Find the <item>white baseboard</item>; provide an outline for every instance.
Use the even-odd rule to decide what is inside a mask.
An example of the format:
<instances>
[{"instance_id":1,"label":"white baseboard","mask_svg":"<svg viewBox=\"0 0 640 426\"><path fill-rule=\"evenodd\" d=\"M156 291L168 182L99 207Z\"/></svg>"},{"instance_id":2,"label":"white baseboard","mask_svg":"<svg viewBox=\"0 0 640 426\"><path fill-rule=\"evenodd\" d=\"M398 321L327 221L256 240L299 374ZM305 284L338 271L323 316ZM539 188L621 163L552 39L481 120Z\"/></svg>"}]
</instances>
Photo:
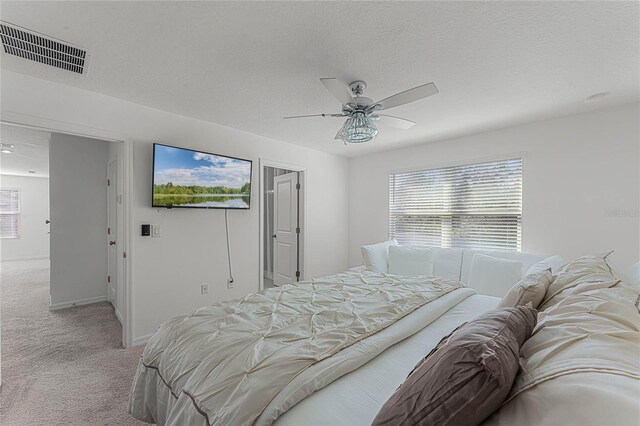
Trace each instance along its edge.
<instances>
[{"instance_id":1,"label":"white baseboard","mask_svg":"<svg viewBox=\"0 0 640 426\"><path fill-rule=\"evenodd\" d=\"M22 256L6 257L2 257L1 261L3 262L16 261L37 260L49 259L49 255L38 255L34 256Z\"/></svg>"},{"instance_id":2,"label":"white baseboard","mask_svg":"<svg viewBox=\"0 0 640 426\"><path fill-rule=\"evenodd\" d=\"M73 301L58 303L50 305L49 310L56 310L85 305L107 301L107 296L99 296L97 297L89 298Z\"/></svg>"},{"instance_id":3,"label":"white baseboard","mask_svg":"<svg viewBox=\"0 0 640 426\"><path fill-rule=\"evenodd\" d=\"M134 338L132 343L131 347L133 347L141 345L146 344L150 338L153 334L154 333L151 333L149 334L137 337Z\"/></svg>"},{"instance_id":4,"label":"white baseboard","mask_svg":"<svg viewBox=\"0 0 640 426\"><path fill-rule=\"evenodd\" d=\"M121 325L124 325L123 318L119 311L114 306L114 310L115 314L119 321Z\"/></svg>"}]
</instances>

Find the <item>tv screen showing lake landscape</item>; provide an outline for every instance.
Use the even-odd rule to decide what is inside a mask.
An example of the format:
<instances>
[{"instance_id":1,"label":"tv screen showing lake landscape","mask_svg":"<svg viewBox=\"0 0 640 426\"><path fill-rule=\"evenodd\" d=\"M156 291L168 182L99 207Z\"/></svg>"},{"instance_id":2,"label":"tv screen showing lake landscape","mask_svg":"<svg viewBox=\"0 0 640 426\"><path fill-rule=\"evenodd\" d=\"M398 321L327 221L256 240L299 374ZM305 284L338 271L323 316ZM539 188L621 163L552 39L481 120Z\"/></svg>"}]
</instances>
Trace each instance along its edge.
<instances>
[{"instance_id":1,"label":"tv screen showing lake landscape","mask_svg":"<svg viewBox=\"0 0 640 426\"><path fill-rule=\"evenodd\" d=\"M219 208L224 209L248 209L250 205L251 179L252 161L158 144L154 144L153 197L153 207Z\"/></svg>"}]
</instances>

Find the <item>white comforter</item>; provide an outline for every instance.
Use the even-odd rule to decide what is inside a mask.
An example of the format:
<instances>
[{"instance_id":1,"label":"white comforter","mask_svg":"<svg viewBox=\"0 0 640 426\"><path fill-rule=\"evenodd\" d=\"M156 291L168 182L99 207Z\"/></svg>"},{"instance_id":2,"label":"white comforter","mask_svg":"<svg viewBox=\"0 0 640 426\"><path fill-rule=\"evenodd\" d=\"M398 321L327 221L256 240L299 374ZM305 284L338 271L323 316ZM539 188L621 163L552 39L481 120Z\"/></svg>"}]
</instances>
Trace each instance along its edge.
<instances>
[{"instance_id":1,"label":"white comforter","mask_svg":"<svg viewBox=\"0 0 640 426\"><path fill-rule=\"evenodd\" d=\"M162 325L146 346L136 374L130 396L130 412L137 418L163 425L270 424L297 403L345 374L357 369L394 344L419 331L447 310L474 293L471 289L463 289L462 283L435 278L407 278L369 272L349 271L337 275L248 295L244 299L222 302L198 310L191 316L176 318ZM449 296L444 303L430 304L445 295Z\"/></svg>"},{"instance_id":2,"label":"white comforter","mask_svg":"<svg viewBox=\"0 0 640 426\"><path fill-rule=\"evenodd\" d=\"M625 288L613 288L582 294L540 314L540 329L523 349L523 370L515 383L513 397L482 425L489 426L538 425L547 426L624 426L636 426L640 424L640 307L640 294ZM392 347L357 370L346 375L310 396L282 415L275 423L279 426L366 426L370 424L383 404L403 382L414 367L443 337L460 324L496 307L500 299L493 297L474 294L461 301L423 329ZM443 303L464 289L448 294L429 305L434 312L438 304Z\"/></svg>"},{"instance_id":3,"label":"white comforter","mask_svg":"<svg viewBox=\"0 0 640 426\"><path fill-rule=\"evenodd\" d=\"M406 378L418 362L438 344L440 340L461 324L470 320L479 315L496 307L500 299L495 297L475 294L471 289L462 289L448 294L433 302L429 306L431 313L435 318L425 327L413 335L387 349L381 354L360 368L342 377L299 403L281 416L276 422L277 426L325 425L330 426L369 426L381 407ZM468 296L451 308L446 308L462 295ZM403 327L398 323L392 327Z\"/></svg>"},{"instance_id":4,"label":"white comforter","mask_svg":"<svg viewBox=\"0 0 640 426\"><path fill-rule=\"evenodd\" d=\"M640 296L637 291L616 285L616 281L590 282L570 296L550 306L539 314L539 322L535 333L522 348L522 370L513 386L511 398L485 422L484 426L540 425L563 426L579 425L604 426L623 425L636 426L640 424ZM404 380L415 364L438 343L441 338L457 325L495 307L499 299L474 294L458 304L421 331L390 348L370 362L305 399L278 419L277 426L317 425L369 426L382 405ZM431 304L432 308L446 299L450 294Z\"/></svg>"}]
</instances>

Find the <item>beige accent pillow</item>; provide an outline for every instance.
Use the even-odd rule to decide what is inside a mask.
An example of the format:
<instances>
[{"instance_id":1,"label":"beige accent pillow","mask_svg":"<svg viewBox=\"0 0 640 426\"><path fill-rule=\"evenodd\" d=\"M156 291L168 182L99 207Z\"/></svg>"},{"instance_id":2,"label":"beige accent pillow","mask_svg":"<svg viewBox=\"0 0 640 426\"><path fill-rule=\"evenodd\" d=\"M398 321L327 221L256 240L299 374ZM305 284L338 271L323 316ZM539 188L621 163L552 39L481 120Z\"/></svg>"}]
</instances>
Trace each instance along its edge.
<instances>
[{"instance_id":1,"label":"beige accent pillow","mask_svg":"<svg viewBox=\"0 0 640 426\"><path fill-rule=\"evenodd\" d=\"M569 263L560 270L548 288L544 300L539 307L539 310L544 310L560 302L564 299L573 294L577 294L601 288L609 288L618 284L620 280L607 261L607 258L613 251L604 254L583 256Z\"/></svg>"},{"instance_id":2,"label":"beige accent pillow","mask_svg":"<svg viewBox=\"0 0 640 426\"><path fill-rule=\"evenodd\" d=\"M526 276L513 286L500 302L498 308L521 306L525 306L530 303L533 308L537 309L545 296L547 289L553 280L553 276L550 268L544 271L531 274Z\"/></svg>"},{"instance_id":3,"label":"beige accent pillow","mask_svg":"<svg viewBox=\"0 0 640 426\"><path fill-rule=\"evenodd\" d=\"M558 271L567 264L566 260L559 256L555 255L546 258L541 261L534 264L530 266L524 275L529 275L534 273L543 272L550 268L553 274Z\"/></svg>"}]
</instances>

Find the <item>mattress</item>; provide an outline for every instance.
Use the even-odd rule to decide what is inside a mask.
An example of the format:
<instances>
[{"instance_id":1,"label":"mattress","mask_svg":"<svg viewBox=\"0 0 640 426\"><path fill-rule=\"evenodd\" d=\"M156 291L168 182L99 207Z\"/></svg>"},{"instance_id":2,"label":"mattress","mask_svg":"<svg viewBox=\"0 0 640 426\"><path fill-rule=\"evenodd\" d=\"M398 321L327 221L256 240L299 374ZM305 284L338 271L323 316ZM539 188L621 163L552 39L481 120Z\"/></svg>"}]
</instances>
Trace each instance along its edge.
<instances>
[{"instance_id":1,"label":"mattress","mask_svg":"<svg viewBox=\"0 0 640 426\"><path fill-rule=\"evenodd\" d=\"M462 323L496 307L501 299L477 294L466 298L419 332L394 345L358 369L344 376L306 398L279 417L275 424L279 426L320 425L370 425L380 408L407 376L418 362L445 336Z\"/></svg>"}]
</instances>

